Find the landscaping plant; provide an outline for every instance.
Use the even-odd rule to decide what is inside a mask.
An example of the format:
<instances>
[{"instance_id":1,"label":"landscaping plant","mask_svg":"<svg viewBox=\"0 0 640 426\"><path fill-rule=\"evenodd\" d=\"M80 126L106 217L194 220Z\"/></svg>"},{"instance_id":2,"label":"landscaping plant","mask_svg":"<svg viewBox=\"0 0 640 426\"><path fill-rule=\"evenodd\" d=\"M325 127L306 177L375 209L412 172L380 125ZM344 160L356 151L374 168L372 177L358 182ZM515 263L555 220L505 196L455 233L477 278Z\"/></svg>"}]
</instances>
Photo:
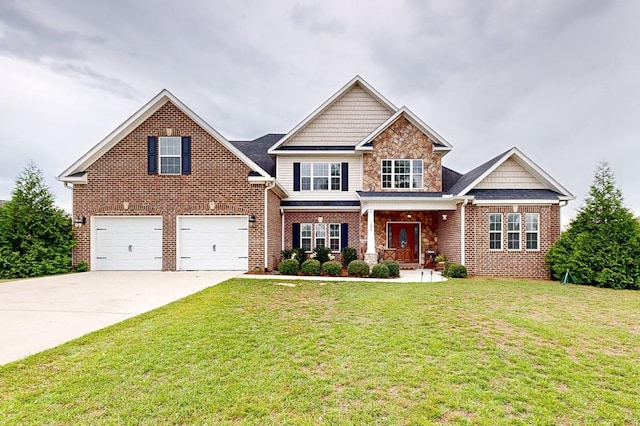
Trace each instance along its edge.
<instances>
[{"instance_id":1,"label":"landscaping plant","mask_svg":"<svg viewBox=\"0 0 640 426\"><path fill-rule=\"evenodd\" d=\"M400 275L400 266L398 262L393 260L384 260L380 263L382 263L387 266L387 267L389 271L389 277L394 278L398 278Z\"/></svg>"},{"instance_id":2,"label":"landscaping plant","mask_svg":"<svg viewBox=\"0 0 640 426\"><path fill-rule=\"evenodd\" d=\"M349 263L347 270L349 275L353 275L359 277L365 277L369 275L370 270L369 266L365 261L361 260L354 260Z\"/></svg>"},{"instance_id":3,"label":"landscaping plant","mask_svg":"<svg viewBox=\"0 0 640 426\"><path fill-rule=\"evenodd\" d=\"M601 162L596 169L594 180L584 205L559 239L547 252L546 261L555 279L562 279L566 277L579 283L618 289L640 289L640 225L628 208L624 207L622 194L615 184L614 174L606 162Z\"/></svg>"},{"instance_id":4,"label":"landscaping plant","mask_svg":"<svg viewBox=\"0 0 640 426\"><path fill-rule=\"evenodd\" d=\"M382 263L378 263L374 265L373 266L369 275L371 278L389 278L390 274L389 269L386 264Z\"/></svg>"},{"instance_id":5,"label":"landscaping plant","mask_svg":"<svg viewBox=\"0 0 640 426\"><path fill-rule=\"evenodd\" d=\"M341 251L341 257L342 265L346 267L354 260L358 258L356 249L351 247L344 247Z\"/></svg>"},{"instance_id":6,"label":"landscaping plant","mask_svg":"<svg viewBox=\"0 0 640 426\"><path fill-rule=\"evenodd\" d=\"M283 259L280 263L278 267L278 271L282 274L289 275L297 275L299 268L299 264L297 260L289 258L290 259Z\"/></svg>"},{"instance_id":7,"label":"landscaping plant","mask_svg":"<svg viewBox=\"0 0 640 426\"><path fill-rule=\"evenodd\" d=\"M316 259L306 259L302 264L300 268L301 272L305 275L318 275L320 274L321 266L320 262Z\"/></svg>"},{"instance_id":8,"label":"landscaping plant","mask_svg":"<svg viewBox=\"0 0 640 426\"><path fill-rule=\"evenodd\" d=\"M331 260L324 263L323 263L321 268L323 273L330 276L340 276L342 272L342 264L336 261Z\"/></svg>"}]
</instances>

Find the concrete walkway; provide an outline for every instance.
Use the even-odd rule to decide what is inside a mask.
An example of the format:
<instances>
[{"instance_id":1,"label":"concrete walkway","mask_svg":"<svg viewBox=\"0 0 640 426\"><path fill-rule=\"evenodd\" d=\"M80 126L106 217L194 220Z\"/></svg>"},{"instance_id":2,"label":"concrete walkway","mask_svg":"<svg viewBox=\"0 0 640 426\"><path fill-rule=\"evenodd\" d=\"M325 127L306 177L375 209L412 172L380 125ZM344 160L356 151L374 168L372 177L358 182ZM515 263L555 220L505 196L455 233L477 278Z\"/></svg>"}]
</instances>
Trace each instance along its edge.
<instances>
[{"instance_id":1,"label":"concrete walkway","mask_svg":"<svg viewBox=\"0 0 640 426\"><path fill-rule=\"evenodd\" d=\"M55 346L126 319L157 308L233 277L241 275L241 272L87 272L0 283L0 365L13 361Z\"/></svg>"},{"instance_id":2,"label":"concrete walkway","mask_svg":"<svg viewBox=\"0 0 640 426\"><path fill-rule=\"evenodd\" d=\"M399 278L382 279L347 277L310 276L300 276L273 274L247 274L242 276L243 278L256 279L296 279L322 281L361 281L376 282L401 283L440 282L447 281L447 278L443 277L440 272L429 269L416 269L414 270L401 270Z\"/></svg>"}]
</instances>

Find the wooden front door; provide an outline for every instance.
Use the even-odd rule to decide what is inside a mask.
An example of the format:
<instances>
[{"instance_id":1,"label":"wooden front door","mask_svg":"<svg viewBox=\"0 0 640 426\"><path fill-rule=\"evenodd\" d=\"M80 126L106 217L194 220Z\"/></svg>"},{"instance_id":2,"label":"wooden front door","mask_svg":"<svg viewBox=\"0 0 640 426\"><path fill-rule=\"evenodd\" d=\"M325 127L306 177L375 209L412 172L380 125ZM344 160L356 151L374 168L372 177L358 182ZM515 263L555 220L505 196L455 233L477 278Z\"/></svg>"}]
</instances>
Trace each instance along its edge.
<instances>
[{"instance_id":1,"label":"wooden front door","mask_svg":"<svg viewBox=\"0 0 640 426\"><path fill-rule=\"evenodd\" d=\"M418 249L419 243L419 229L417 223L392 223L388 225L388 247L396 249L397 257L398 262L404 262L408 263L417 262Z\"/></svg>"}]
</instances>

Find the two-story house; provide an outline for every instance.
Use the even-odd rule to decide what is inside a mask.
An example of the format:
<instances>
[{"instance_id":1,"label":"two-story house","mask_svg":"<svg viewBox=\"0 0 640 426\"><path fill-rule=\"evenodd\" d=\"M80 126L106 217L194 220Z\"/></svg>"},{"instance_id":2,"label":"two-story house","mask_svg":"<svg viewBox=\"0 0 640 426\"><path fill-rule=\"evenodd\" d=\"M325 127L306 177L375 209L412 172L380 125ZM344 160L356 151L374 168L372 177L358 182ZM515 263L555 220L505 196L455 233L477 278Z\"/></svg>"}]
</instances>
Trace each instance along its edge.
<instances>
[{"instance_id":1,"label":"two-story house","mask_svg":"<svg viewBox=\"0 0 640 426\"><path fill-rule=\"evenodd\" d=\"M77 243L73 262L85 261L94 270L242 270L275 268L283 248L303 248L308 252L319 246L330 247L338 257L342 247L354 247L371 264L381 257L395 259L409 267L426 266L435 253L446 254L451 261L465 264L471 274L547 278L543 255L560 234L560 207L575 197L515 147L463 175L443 166L443 158L453 146L405 107L398 108L357 75L287 134L269 134L252 141L229 141L165 89L58 177L73 188L73 213Z\"/></svg>"}]
</instances>

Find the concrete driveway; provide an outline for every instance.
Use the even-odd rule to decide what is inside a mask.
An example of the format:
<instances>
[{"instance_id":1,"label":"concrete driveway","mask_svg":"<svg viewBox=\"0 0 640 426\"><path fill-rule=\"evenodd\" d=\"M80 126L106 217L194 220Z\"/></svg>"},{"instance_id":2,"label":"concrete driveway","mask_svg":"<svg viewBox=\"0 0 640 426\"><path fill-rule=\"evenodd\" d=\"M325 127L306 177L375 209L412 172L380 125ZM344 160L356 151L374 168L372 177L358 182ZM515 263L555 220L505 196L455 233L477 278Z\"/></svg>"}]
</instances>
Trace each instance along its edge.
<instances>
[{"instance_id":1,"label":"concrete driveway","mask_svg":"<svg viewBox=\"0 0 640 426\"><path fill-rule=\"evenodd\" d=\"M91 272L47 277L0 283L0 365L13 361L55 346L86 334L159 307L241 274L241 272Z\"/></svg>"}]
</instances>

